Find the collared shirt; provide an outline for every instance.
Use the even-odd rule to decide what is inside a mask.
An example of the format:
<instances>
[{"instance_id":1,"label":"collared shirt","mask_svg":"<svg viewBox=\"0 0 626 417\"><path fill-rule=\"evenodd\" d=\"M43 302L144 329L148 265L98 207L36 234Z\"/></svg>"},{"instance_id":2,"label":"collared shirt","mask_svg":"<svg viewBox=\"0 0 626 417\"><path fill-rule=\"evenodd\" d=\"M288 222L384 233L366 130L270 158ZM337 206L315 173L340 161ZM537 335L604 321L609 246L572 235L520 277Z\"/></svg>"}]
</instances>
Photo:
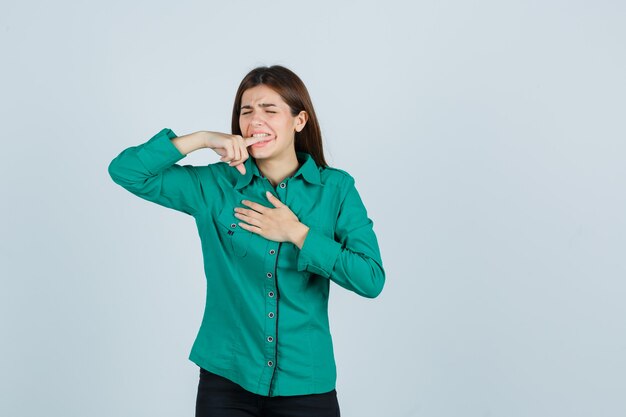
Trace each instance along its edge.
<instances>
[{"instance_id":1,"label":"collared shirt","mask_svg":"<svg viewBox=\"0 0 626 417\"><path fill-rule=\"evenodd\" d=\"M328 392L336 387L336 367L328 317L329 281L365 297L374 298L383 290L385 275L372 220L368 216L351 175L337 168L318 167L309 153L296 152L300 165L297 171L274 187L260 172L252 156L245 161L246 175L224 162L198 166L175 164L184 156L170 140L177 135L166 127L143 144L127 148L111 161L108 171L113 181L139 197L166 207L194 216L201 240L207 289L204 317L188 358L198 366L229 379L251 392L265 396L296 395ZM268 190L286 205L309 229L301 249L292 243L272 241L239 226L240 219L234 216L234 207L249 208L240 202L244 199L274 208L265 195Z\"/></svg>"}]
</instances>

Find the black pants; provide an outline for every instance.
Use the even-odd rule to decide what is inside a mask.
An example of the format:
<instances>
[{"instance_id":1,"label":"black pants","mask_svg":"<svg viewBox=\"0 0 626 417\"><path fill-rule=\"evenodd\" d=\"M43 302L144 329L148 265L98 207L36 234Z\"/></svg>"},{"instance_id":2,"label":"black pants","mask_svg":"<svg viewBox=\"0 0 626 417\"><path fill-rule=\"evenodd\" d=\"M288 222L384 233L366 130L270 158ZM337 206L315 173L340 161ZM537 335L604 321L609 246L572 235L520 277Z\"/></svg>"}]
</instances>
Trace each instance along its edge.
<instances>
[{"instance_id":1,"label":"black pants","mask_svg":"<svg viewBox=\"0 0 626 417\"><path fill-rule=\"evenodd\" d=\"M250 392L226 378L200 368L200 376L196 404L196 417L340 417L340 413L336 390L325 393L304 395L268 397Z\"/></svg>"}]
</instances>

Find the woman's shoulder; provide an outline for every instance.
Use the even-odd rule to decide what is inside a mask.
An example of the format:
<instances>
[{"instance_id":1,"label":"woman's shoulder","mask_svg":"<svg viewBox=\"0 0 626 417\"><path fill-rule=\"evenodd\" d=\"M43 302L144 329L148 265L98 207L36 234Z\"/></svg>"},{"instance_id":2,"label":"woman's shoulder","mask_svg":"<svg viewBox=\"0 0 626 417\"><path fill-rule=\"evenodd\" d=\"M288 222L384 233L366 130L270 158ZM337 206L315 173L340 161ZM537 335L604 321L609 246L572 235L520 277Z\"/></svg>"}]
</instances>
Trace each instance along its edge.
<instances>
[{"instance_id":1,"label":"woman's shoulder","mask_svg":"<svg viewBox=\"0 0 626 417\"><path fill-rule=\"evenodd\" d=\"M336 167L327 166L323 168L320 168L321 181L325 184L331 184L339 186L348 186L354 183L354 178L350 173L343 169Z\"/></svg>"},{"instance_id":2,"label":"woman's shoulder","mask_svg":"<svg viewBox=\"0 0 626 417\"><path fill-rule=\"evenodd\" d=\"M237 183L241 175L237 169L222 161L211 163L204 165L187 165L187 167L195 171L196 174L203 183L214 183L226 185L230 184L233 186Z\"/></svg>"}]
</instances>

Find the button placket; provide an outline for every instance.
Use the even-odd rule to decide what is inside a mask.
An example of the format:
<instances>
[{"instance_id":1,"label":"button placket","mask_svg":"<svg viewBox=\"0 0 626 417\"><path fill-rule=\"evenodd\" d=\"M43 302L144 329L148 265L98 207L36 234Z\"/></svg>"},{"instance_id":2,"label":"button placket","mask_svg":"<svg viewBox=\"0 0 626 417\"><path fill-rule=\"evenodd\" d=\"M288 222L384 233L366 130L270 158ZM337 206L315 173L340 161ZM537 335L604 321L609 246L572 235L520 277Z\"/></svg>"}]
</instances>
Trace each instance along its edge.
<instances>
[{"instance_id":1,"label":"button placket","mask_svg":"<svg viewBox=\"0 0 626 417\"><path fill-rule=\"evenodd\" d=\"M280 242L270 242L265 250L264 269L265 283L264 287L265 291L265 333L264 337L266 369L268 369L270 379L273 378L273 373L276 368L275 363L277 355L277 349L278 301L278 294L276 278L277 257L279 252Z\"/></svg>"},{"instance_id":2,"label":"button placket","mask_svg":"<svg viewBox=\"0 0 626 417\"><path fill-rule=\"evenodd\" d=\"M272 242L266 249L264 258L265 272L265 312L266 316L265 321L265 356L267 368L271 375L270 380L274 376L277 354L278 307L279 295L276 272L278 261L279 251L281 243ZM285 202L286 188L286 180L276 186L269 189L265 188L281 201Z\"/></svg>"}]
</instances>

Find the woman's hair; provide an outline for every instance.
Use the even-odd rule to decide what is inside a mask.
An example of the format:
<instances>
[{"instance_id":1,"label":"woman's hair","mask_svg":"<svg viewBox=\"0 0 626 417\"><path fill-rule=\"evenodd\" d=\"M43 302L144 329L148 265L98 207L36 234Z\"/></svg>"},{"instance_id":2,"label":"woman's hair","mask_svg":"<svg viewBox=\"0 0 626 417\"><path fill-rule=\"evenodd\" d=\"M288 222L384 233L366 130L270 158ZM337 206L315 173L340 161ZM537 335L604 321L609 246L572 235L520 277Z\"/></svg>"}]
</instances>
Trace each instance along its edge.
<instances>
[{"instance_id":1,"label":"woman's hair","mask_svg":"<svg viewBox=\"0 0 626 417\"><path fill-rule=\"evenodd\" d=\"M242 95L248 89L260 85L266 85L279 94L284 101L289 105L292 116L296 116L303 110L307 113L308 119L302 131L295 133L295 150L308 153L312 156L318 166L324 167L328 166L324 157L321 133L316 115L308 92L303 82L294 72L280 65L258 67L250 71L242 80L236 93L232 115L232 134L242 135L239 124Z\"/></svg>"}]
</instances>

